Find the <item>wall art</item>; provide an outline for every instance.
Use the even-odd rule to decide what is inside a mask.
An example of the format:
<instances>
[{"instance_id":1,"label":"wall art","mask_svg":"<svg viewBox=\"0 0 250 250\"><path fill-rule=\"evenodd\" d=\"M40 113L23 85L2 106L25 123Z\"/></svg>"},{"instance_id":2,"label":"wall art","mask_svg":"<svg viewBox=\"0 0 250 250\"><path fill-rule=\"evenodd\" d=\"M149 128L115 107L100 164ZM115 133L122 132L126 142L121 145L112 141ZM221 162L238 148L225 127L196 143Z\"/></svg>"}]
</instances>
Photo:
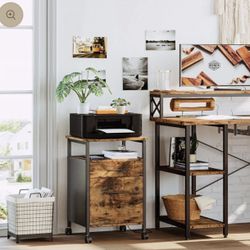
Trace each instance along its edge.
<instances>
[{"instance_id":1,"label":"wall art","mask_svg":"<svg viewBox=\"0 0 250 250\"><path fill-rule=\"evenodd\" d=\"M176 34L175 30L166 30L158 31L152 30L154 31L147 31L145 32L146 42L146 50L167 51L171 50L175 50L176 49L175 32Z\"/></svg>"},{"instance_id":2,"label":"wall art","mask_svg":"<svg viewBox=\"0 0 250 250\"><path fill-rule=\"evenodd\" d=\"M74 36L73 39L73 57L76 58L107 58L107 38L105 37L86 37L82 38L79 36Z\"/></svg>"},{"instance_id":3,"label":"wall art","mask_svg":"<svg viewBox=\"0 0 250 250\"><path fill-rule=\"evenodd\" d=\"M215 86L219 85L242 86L250 85L250 49L249 45L215 44L197 44L193 45L189 44L182 44L180 47L180 85L185 86Z\"/></svg>"},{"instance_id":4,"label":"wall art","mask_svg":"<svg viewBox=\"0 0 250 250\"><path fill-rule=\"evenodd\" d=\"M132 57L130 58L124 58L122 59L123 77L123 90L147 90L148 88L148 58L146 57Z\"/></svg>"}]
</instances>

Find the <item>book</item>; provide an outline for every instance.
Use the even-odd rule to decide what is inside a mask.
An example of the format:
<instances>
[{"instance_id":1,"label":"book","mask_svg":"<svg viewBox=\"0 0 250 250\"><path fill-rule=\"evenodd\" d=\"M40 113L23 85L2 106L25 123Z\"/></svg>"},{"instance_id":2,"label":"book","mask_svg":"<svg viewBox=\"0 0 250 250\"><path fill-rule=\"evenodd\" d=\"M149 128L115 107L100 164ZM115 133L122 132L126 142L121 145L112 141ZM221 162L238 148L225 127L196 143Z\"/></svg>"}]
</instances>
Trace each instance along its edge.
<instances>
[{"instance_id":1,"label":"book","mask_svg":"<svg viewBox=\"0 0 250 250\"><path fill-rule=\"evenodd\" d=\"M205 170L209 169L209 163L207 162L201 161L197 161L195 162L191 162L190 165L190 170ZM186 168L186 166L184 162L175 162L175 166L177 167Z\"/></svg>"},{"instance_id":2,"label":"book","mask_svg":"<svg viewBox=\"0 0 250 250\"><path fill-rule=\"evenodd\" d=\"M194 167L190 166L190 170L207 170L210 168L207 166ZM175 167L183 168L184 170L185 166L181 165L183 166L177 166Z\"/></svg>"},{"instance_id":3,"label":"book","mask_svg":"<svg viewBox=\"0 0 250 250\"><path fill-rule=\"evenodd\" d=\"M107 158L112 159L136 159L139 157L135 156L117 156L107 155L103 155Z\"/></svg>"},{"instance_id":4,"label":"book","mask_svg":"<svg viewBox=\"0 0 250 250\"><path fill-rule=\"evenodd\" d=\"M169 156L169 165L170 167L174 167L175 157L175 137L171 137L170 140Z\"/></svg>"},{"instance_id":5,"label":"book","mask_svg":"<svg viewBox=\"0 0 250 250\"><path fill-rule=\"evenodd\" d=\"M134 159L138 158L138 152L134 151L126 150L104 150L102 151L103 155L107 158L114 159Z\"/></svg>"},{"instance_id":6,"label":"book","mask_svg":"<svg viewBox=\"0 0 250 250\"><path fill-rule=\"evenodd\" d=\"M196 162L190 162L190 166L194 166L192 167L199 166L209 166L209 163L204 161L197 160ZM185 162L175 162L175 165L181 165L185 166Z\"/></svg>"}]
</instances>

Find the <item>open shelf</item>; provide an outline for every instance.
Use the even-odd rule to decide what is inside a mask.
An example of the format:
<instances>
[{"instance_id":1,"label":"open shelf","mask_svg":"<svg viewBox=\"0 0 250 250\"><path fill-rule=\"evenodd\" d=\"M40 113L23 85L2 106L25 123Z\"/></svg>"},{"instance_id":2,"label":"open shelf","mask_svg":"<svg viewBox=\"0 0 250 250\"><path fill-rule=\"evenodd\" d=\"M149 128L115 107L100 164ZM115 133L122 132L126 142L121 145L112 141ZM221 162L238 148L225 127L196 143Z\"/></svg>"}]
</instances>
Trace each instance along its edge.
<instances>
[{"instance_id":1,"label":"open shelf","mask_svg":"<svg viewBox=\"0 0 250 250\"><path fill-rule=\"evenodd\" d=\"M190 229L195 229L212 228L222 228L224 227L224 223L216 220L201 216L199 220L191 221L190 222ZM178 227L185 228L185 221L181 221L173 220L169 218L167 217L169 216L160 216L159 219L161 221L169 224L174 225Z\"/></svg>"},{"instance_id":2,"label":"open shelf","mask_svg":"<svg viewBox=\"0 0 250 250\"><path fill-rule=\"evenodd\" d=\"M190 170L190 176L207 175L223 175L225 171L209 167L209 169L205 170ZM180 175L185 176L186 174L186 170L182 168L178 167L171 167L162 165L160 166L159 166L157 170L166 172Z\"/></svg>"}]
</instances>

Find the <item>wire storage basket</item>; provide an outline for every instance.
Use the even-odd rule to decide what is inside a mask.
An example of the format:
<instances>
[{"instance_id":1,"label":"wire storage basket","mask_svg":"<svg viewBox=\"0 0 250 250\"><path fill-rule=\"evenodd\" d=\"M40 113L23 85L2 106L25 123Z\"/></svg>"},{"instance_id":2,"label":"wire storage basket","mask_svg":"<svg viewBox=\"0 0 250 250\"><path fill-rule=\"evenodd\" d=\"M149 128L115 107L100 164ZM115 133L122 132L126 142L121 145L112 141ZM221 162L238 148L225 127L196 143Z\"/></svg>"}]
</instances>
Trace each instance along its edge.
<instances>
[{"instance_id":1,"label":"wire storage basket","mask_svg":"<svg viewBox=\"0 0 250 250\"><path fill-rule=\"evenodd\" d=\"M20 194L9 195L7 198L8 224L8 231L7 236L9 239L11 235L16 238L16 244L22 239L45 238L53 239L53 217L55 197L47 197L43 198L37 197L30 195L30 198L26 198L24 194Z\"/></svg>"}]
</instances>

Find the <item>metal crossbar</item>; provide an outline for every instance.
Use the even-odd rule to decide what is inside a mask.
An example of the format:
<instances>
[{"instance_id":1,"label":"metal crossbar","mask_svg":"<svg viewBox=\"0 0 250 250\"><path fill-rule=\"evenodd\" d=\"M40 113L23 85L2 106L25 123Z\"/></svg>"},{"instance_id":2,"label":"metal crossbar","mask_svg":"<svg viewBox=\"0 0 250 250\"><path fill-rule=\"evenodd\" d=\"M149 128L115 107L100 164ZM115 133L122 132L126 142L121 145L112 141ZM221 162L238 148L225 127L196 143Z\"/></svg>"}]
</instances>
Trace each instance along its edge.
<instances>
[{"instance_id":1,"label":"metal crossbar","mask_svg":"<svg viewBox=\"0 0 250 250\"><path fill-rule=\"evenodd\" d=\"M232 175L237 172L241 170L246 168L246 167L250 166L250 162L245 160L241 158L239 158L239 157L229 153L228 156L232 157L233 158L242 162L246 163L245 165L229 173L228 176ZM219 178L208 184L196 190L196 192L198 192L214 184L215 183L220 182L218 181L223 180L223 177ZM208 144L204 142L198 140L198 142L217 151L222 152L223 152L222 150Z\"/></svg>"},{"instance_id":2,"label":"metal crossbar","mask_svg":"<svg viewBox=\"0 0 250 250\"><path fill-rule=\"evenodd\" d=\"M160 107L159 109L160 103L160 98L157 104L154 99L153 97L152 100L152 101L155 107L152 113L152 118L157 110L159 115L160 115Z\"/></svg>"}]
</instances>

